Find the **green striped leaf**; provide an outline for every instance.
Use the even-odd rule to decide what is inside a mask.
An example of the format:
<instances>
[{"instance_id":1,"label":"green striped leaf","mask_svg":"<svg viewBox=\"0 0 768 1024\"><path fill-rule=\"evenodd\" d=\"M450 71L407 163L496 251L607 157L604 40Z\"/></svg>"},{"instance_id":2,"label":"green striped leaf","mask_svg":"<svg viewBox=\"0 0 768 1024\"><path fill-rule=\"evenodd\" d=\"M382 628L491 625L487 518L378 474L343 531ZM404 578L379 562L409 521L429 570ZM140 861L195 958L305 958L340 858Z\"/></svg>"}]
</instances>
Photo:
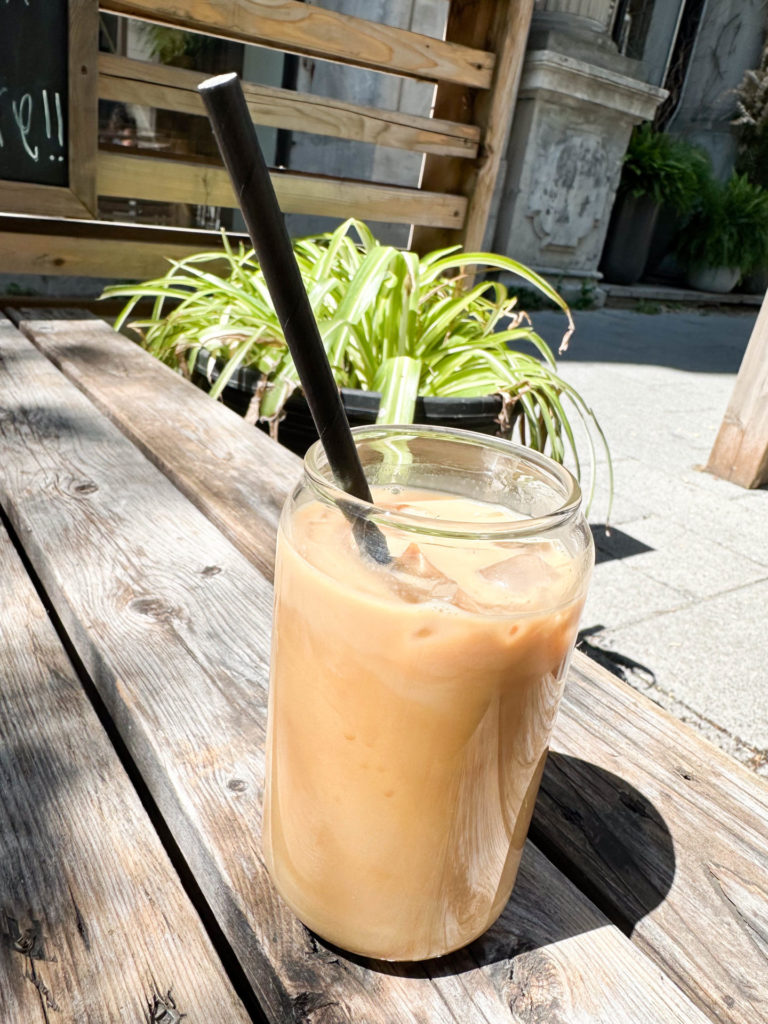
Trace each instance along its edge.
<instances>
[{"instance_id":1,"label":"green striped leaf","mask_svg":"<svg viewBox=\"0 0 768 1024\"><path fill-rule=\"evenodd\" d=\"M418 396L422 366L420 360L404 356L395 356L382 364L377 379L377 389L381 391L381 402L376 422L382 424L412 424L416 400Z\"/></svg>"}]
</instances>

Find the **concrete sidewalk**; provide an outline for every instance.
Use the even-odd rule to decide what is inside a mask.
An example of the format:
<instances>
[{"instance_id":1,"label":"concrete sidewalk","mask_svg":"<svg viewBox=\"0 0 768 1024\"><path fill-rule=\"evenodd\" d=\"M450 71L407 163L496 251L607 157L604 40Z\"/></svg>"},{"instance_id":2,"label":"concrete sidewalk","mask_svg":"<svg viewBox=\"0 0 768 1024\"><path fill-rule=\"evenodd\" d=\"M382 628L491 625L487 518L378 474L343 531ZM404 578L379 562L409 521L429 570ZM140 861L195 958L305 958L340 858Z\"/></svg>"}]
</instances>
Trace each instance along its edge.
<instances>
[{"instance_id":1,"label":"concrete sidewalk","mask_svg":"<svg viewBox=\"0 0 768 1024\"><path fill-rule=\"evenodd\" d=\"M568 352L560 357L560 373L592 406L609 440L616 478L611 534L602 530L607 496L605 465L598 466L598 491L590 516L598 549L595 577L582 622L588 653L609 663L633 685L767 778L768 772L768 488L747 491L703 472L756 317L756 312L730 314L686 312L649 315L627 310L604 309L574 313L577 327ZM554 348L559 343L564 319L552 311L532 313L534 325Z\"/></svg>"}]
</instances>

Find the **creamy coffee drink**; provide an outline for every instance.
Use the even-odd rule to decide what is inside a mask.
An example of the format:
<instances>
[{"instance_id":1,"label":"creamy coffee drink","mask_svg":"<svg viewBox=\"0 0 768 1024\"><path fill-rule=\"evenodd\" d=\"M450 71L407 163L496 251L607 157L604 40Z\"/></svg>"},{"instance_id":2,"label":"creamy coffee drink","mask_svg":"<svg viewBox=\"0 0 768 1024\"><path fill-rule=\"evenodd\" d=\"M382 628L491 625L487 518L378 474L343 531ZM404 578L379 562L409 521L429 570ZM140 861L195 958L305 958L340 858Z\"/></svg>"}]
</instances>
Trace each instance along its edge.
<instances>
[{"instance_id":1,"label":"creamy coffee drink","mask_svg":"<svg viewBox=\"0 0 768 1024\"><path fill-rule=\"evenodd\" d=\"M506 905L515 879L538 788L592 562L591 544L572 545L561 530L511 537L498 529L523 517L507 507L431 490L385 487L374 489L374 504L408 520L409 529L391 528L379 518L393 562L380 566L359 551L347 519L335 504L307 499L284 516L279 536L269 726L264 848L267 865L278 890L300 919L321 937L352 952L382 959L413 960L439 955L462 946L486 930ZM441 524L463 523L476 540L440 533ZM419 518L434 532L419 533Z\"/></svg>"}]
</instances>

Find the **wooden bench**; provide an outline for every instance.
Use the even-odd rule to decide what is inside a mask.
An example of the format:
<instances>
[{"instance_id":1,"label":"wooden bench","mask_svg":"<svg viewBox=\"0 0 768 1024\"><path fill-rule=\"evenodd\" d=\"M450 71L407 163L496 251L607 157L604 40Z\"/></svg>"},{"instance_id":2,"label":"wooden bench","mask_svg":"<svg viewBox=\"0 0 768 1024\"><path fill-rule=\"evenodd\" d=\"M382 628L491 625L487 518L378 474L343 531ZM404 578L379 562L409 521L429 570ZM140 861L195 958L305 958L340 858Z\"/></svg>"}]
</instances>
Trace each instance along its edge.
<instances>
[{"instance_id":1,"label":"wooden bench","mask_svg":"<svg viewBox=\"0 0 768 1024\"><path fill-rule=\"evenodd\" d=\"M582 655L575 656L517 887L499 922L467 949L439 961L410 965L370 963L326 946L304 929L276 896L263 866L259 844L274 531L280 506L301 469L298 460L95 318L19 312L0 326L0 502L80 669L83 693L93 688L108 730L115 729L139 792L145 785L182 879L174 876L101 732L6 540L0 551L27 610L4 603L0 615L12 682L0 691L1 735L27 740L27 754L0 753L10 784L0 790L2 847L19 866L2 874L6 934L0 988L2 1022L140 1019L141 1009L171 992L176 1012L194 1020L240 1020L239 997L253 1016L255 998L270 1021L556 1022L694 1024L709 1021L751 1024L768 1018L768 786ZM227 962L229 988L182 891L202 906L216 951ZM37 937L57 960L27 955Z\"/></svg>"},{"instance_id":2,"label":"wooden bench","mask_svg":"<svg viewBox=\"0 0 768 1024\"><path fill-rule=\"evenodd\" d=\"M432 116L418 116L280 88L246 85L246 95L256 124L385 146L425 155L421 187L289 171L274 172L275 186L283 211L414 225L412 246L420 251L461 241L472 251L481 248L506 135L514 108L533 0L450 0L445 40L290 0L235 0L225 3L196 0L183 4L155 0L56 0L69 4L69 183L68 187L0 180L0 272L134 278L158 276L167 270L167 260L221 246L218 233L112 223L99 214L100 197L224 207L236 205L226 171L215 160L98 143L97 100L137 104L178 114L205 115L196 87L205 75L185 69L98 52L98 11L131 16L159 24L390 74L437 86Z\"/></svg>"}]
</instances>

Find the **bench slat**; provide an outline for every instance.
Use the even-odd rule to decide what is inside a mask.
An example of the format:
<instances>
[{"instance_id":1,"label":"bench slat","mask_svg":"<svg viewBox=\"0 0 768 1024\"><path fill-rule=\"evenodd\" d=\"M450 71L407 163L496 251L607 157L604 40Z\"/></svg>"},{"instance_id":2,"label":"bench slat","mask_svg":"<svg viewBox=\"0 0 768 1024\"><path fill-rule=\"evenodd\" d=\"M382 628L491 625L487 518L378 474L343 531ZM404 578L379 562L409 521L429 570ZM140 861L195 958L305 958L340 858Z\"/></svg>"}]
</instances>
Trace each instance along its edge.
<instances>
[{"instance_id":1,"label":"bench slat","mask_svg":"<svg viewBox=\"0 0 768 1024\"><path fill-rule=\"evenodd\" d=\"M556 730L553 756L545 774L534 820L535 840L575 878L589 877L599 888L593 896L622 922L642 949L674 977L696 1003L716 1006L716 1021L749 1024L768 1015L768 991L765 983L766 913L768 894L768 789L763 782L676 720L577 652ZM71 327L64 323L27 323L23 327L41 349L118 424L264 572L272 572L270 537L282 498L299 474L298 459L269 441L100 322L78 323L75 344ZM180 425L173 439L168 436L167 423L172 419ZM258 480L273 484L266 495ZM651 803L664 817L652 814Z\"/></svg>"},{"instance_id":2,"label":"bench slat","mask_svg":"<svg viewBox=\"0 0 768 1024\"><path fill-rule=\"evenodd\" d=\"M123 280L127 277L144 280L163 276L170 268L169 259L182 259L201 251L201 245L209 245L211 249L220 248L220 237L194 244L172 240L161 241L148 232L139 237L119 240L104 234L100 237L62 236L57 234L21 232L17 233L4 232L0 224L0 265L14 266L14 274L53 274L78 275Z\"/></svg>"},{"instance_id":3,"label":"bench slat","mask_svg":"<svg viewBox=\"0 0 768 1024\"><path fill-rule=\"evenodd\" d=\"M245 1024L251 1019L232 988L137 795L82 688L7 533L0 524L0 577L3 589L0 619L0 945L0 1019L5 1024L143 1020L156 998L165 1000L169 989L179 1011L196 1020L225 1020Z\"/></svg>"},{"instance_id":4,"label":"bench slat","mask_svg":"<svg viewBox=\"0 0 768 1024\"><path fill-rule=\"evenodd\" d=\"M418 966L377 965L374 970L315 941L277 898L262 865L259 844L271 587L204 516L11 325L0 326L3 409L0 432L3 460L2 499L47 590L200 885L272 1020L462 1022L525 1021L546 1013L549 1020L589 1020L595 1024L633 1024L643 1016L670 1024L702 1024L707 1019L529 843L515 895L499 922L479 942L452 958ZM78 322L68 328L77 339Z\"/></svg>"},{"instance_id":5,"label":"bench slat","mask_svg":"<svg viewBox=\"0 0 768 1024\"><path fill-rule=\"evenodd\" d=\"M477 156L480 130L478 126L348 103L324 96L243 82L243 91L254 123L290 130L361 141L377 145L473 159ZM196 86L208 76L196 71L106 54L99 54L99 98L125 103L129 102L193 115L206 116L203 100Z\"/></svg>"},{"instance_id":6,"label":"bench slat","mask_svg":"<svg viewBox=\"0 0 768 1024\"><path fill-rule=\"evenodd\" d=\"M494 60L493 54L387 25L290 0L189 0L183 5L163 0L102 0L99 7L104 10L254 44L259 44L320 58L341 61L346 64L436 81L453 81L483 89L490 87Z\"/></svg>"},{"instance_id":7,"label":"bench slat","mask_svg":"<svg viewBox=\"0 0 768 1024\"><path fill-rule=\"evenodd\" d=\"M466 197L353 180L343 180L289 172L272 172L272 180L281 209L286 213L299 212L344 218L353 216L364 208L370 221L396 223L433 223L439 227L462 228L467 205ZM98 194L106 196L132 195L135 199L231 207L236 205L228 172L223 167L202 163L99 151L96 162Z\"/></svg>"}]
</instances>

